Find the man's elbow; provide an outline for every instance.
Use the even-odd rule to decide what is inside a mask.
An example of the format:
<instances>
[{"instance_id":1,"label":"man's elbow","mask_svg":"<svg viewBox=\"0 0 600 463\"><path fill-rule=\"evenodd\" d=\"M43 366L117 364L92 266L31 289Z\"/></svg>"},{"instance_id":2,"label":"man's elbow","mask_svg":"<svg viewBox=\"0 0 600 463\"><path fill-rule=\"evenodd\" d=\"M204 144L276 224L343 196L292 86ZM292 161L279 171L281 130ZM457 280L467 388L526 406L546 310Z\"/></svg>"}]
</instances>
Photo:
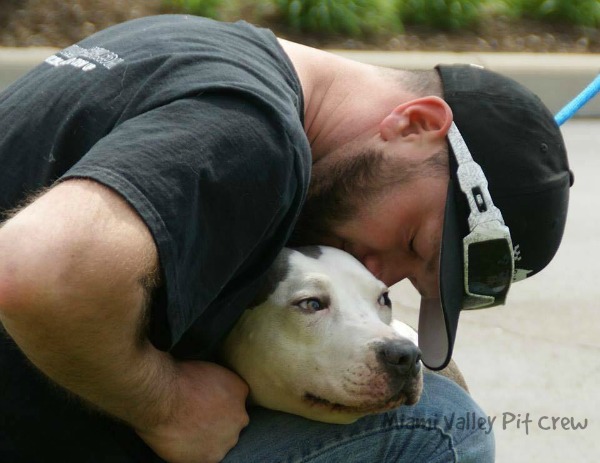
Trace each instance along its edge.
<instances>
[{"instance_id":1,"label":"man's elbow","mask_svg":"<svg viewBox=\"0 0 600 463\"><path fill-rule=\"evenodd\" d=\"M44 223L25 211L4 224L0 229L0 317L33 323L37 320L67 313L73 309L73 302L77 302L76 293L85 291L83 275L90 272L81 261L80 250L82 243L67 234L47 232L49 227L44 228ZM74 282L82 283L78 288Z\"/></svg>"},{"instance_id":2,"label":"man's elbow","mask_svg":"<svg viewBox=\"0 0 600 463\"><path fill-rule=\"evenodd\" d=\"M47 305L47 298L51 293L50 288L44 286L48 284L48 275L53 272L42 263L49 258L35 252L35 245L27 245L27 241L33 239L26 230L8 223L0 229L0 319L8 318L12 319L40 309L43 305ZM46 274L46 278L40 278L39 274Z\"/></svg>"},{"instance_id":3,"label":"man's elbow","mask_svg":"<svg viewBox=\"0 0 600 463\"><path fill-rule=\"evenodd\" d=\"M93 182L67 181L53 188L22 210L0 228L0 316L7 318L19 317L23 321L47 326L70 322L81 323L140 323L146 297L146 289L141 282L158 267L158 257L153 240L145 224L124 200L114 192Z\"/></svg>"}]
</instances>

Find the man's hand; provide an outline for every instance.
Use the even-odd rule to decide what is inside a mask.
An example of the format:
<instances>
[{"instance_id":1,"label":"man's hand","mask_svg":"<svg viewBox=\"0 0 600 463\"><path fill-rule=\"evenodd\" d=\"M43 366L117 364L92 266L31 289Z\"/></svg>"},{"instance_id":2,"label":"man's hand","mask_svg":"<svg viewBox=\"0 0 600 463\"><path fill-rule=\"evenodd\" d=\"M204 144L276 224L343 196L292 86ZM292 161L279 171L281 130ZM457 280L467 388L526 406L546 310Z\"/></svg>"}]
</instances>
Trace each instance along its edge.
<instances>
[{"instance_id":1,"label":"man's hand","mask_svg":"<svg viewBox=\"0 0 600 463\"><path fill-rule=\"evenodd\" d=\"M215 364L196 361L187 361L178 363L177 383L175 387L179 399L174 405L170 419L149 428L137 428L137 433L157 454L170 463L194 463L217 462L223 459L228 451L237 443L240 431L250 422L244 406L248 392L248 386L239 376L227 369Z\"/></svg>"}]
</instances>

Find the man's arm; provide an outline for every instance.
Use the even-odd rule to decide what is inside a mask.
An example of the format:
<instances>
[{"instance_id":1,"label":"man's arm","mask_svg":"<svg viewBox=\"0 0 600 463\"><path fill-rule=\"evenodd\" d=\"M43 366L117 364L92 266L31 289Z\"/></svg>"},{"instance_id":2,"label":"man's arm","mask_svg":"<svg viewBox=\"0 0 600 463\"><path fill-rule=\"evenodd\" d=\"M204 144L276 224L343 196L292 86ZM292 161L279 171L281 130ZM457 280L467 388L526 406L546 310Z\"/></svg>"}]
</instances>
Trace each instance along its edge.
<instances>
[{"instance_id":1,"label":"man's arm","mask_svg":"<svg viewBox=\"0 0 600 463\"><path fill-rule=\"evenodd\" d=\"M156 452L170 462L217 461L236 443L240 430L248 423L245 408L247 386L238 376L223 368L206 362L177 362L169 355L154 348L145 336L143 323L147 294L146 282L158 266L157 252L151 236L145 225L125 201L112 191L94 182L82 180L71 180L56 186L17 214L0 229L0 320L27 357L41 370L57 383L105 411L129 423Z\"/></svg>"}]
</instances>

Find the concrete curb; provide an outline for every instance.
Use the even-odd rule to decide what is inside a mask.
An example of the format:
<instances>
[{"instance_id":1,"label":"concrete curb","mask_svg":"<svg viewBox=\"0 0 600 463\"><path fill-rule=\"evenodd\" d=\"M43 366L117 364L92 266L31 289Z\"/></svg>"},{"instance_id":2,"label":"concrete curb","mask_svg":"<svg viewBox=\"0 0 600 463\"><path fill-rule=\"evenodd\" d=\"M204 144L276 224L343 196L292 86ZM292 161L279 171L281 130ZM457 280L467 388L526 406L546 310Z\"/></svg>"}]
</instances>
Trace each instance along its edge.
<instances>
[{"instance_id":1,"label":"concrete curb","mask_svg":"<svg viewBox=\"0 0 600 463\"><path fill-rule=\"evenodd\" d=\"M518 53L462 53L440 52L395 52L373 51L329 50L334 53L357 61L394 68L417 69L429 69L437 64L468 63L478 64L511 77L523 84L539 95L554 114L575 96L600 73L600 54L540 54ZM52 48L0 48L0 90L56 51ZM576 117L600 117L600 97L596 97L580 110Z\"/></svg>"},{"instance_id":2,"label":"concrete curb","mask_svg":"<svg viewBox=\"0 0 600 463\"><path fill-rule=\"evenodd\" d=\"M339 50L330 50L335 53L348 58L367 63L395 68L416 69L430 69L438 64L470 63L481 65L489 69L509 76L529 88L540 97L553 113L557 112L593 80L600 72L600 55L592 54L541 54L519 53L458 53L416 52L374 52ZM578 112L577 117L600 117L600 96L597 96Z\"/></svg>"},{"instance_id":3,"label":"concrete curb","mask_svg":"<svg viewBox=\"0 0 600 463\"><path fill-rule=\"evenodd\" d=\"M4 88L11 82L15 80L39 63L56 52L56 48L35 47L33 48L0 48L0 90Z\"/></svg>"}]
</instances>

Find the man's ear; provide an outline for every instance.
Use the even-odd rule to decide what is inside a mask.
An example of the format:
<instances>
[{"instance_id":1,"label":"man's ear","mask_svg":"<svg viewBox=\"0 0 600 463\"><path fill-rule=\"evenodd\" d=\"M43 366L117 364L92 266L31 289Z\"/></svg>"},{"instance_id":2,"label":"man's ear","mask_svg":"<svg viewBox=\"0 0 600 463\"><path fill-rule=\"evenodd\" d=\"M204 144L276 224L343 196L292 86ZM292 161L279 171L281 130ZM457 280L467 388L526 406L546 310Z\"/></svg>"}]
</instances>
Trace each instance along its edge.
<instances>
[{"instance_id":1,"label":"man's ear","mask_svg":"<svg viewBox=\"0 0 600 463\"><path fill-rule=\"evenodd\" d=\"M441 98L434 96L428 96L408 101L398 106L380 123L380 133L382 138L386 141L390 141L397 137L410 139L418 137L432 139L441 138L445 137L453 119L452 112L448 104Z\"/></svg>"}]
</instances>

